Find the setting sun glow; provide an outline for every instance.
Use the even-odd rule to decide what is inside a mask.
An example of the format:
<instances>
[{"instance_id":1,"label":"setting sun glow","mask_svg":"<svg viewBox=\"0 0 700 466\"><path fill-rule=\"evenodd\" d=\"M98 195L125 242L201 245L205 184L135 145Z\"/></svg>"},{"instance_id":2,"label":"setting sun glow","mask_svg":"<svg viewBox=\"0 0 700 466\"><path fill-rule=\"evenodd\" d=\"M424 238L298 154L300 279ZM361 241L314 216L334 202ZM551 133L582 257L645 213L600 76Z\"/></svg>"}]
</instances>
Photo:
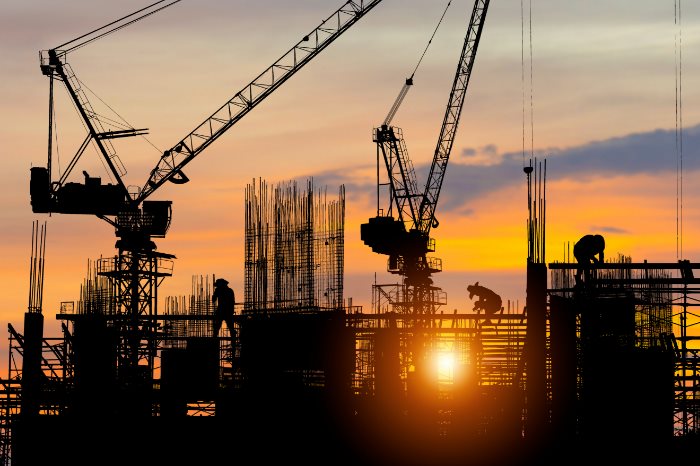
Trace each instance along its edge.
<instances>
[{"instance_id":1,"label":"setting sun glow","mask_svg":"<svg viewBox=\"0 0 700 466\"><path fill-rule=\"evenodd\" d=\"M450 352L442 352L437 354L437 377L439 383L454 383L456 360L454 353Z\"/></svg>"}]
</instances>

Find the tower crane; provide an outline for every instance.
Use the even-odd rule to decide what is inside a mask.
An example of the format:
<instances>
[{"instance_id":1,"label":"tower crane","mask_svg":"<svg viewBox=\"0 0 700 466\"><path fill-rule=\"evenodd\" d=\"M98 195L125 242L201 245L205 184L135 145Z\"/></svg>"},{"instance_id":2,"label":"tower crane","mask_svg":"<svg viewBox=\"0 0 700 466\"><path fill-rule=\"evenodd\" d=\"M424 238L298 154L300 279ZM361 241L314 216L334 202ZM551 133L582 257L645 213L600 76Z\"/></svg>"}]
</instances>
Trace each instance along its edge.
<instances>
[{"instance_id":1,"label":"tower crane","mask_svg":"<svg viewBox=\"0 0 700 466\"><path fill-rule=\"evenodd\" d=\"M435 250L435 241L430 236L430 229L439 227L435 212L463 106L490 0L475 0L466 34L429 173L423 193L418 191L414 168L408 154L401 129L390 124L409 88L413 83L413 77L408 78L403 88L382 125L373 130L373 140L377 146L377 164L383 157L388 179L388 204L385 211L379 207L379 179L377 215L361 226L361 239L376 253L388 255L388 271L403 276L407 294L408 312L418 315L434 312L434 301L431 297L433 291L431 275L442 270L441 260L427 255Z\"/></svg>"},{"instance_id":2,"label":"tower crane","mask_svg":"<svg viewBox=\"0 0 700 466\"><path fill-rule=\"evenodd\" d=\"M95 112L79 80L68 62L69 53L91 42L176 3L181 0L161 0L57 47L40 52L40 69L49 79L49 144L47 165L31 168L30 189L31 205L34 213L86 214L98 217L114 226L116 232L118 255L112 260L101 260L97 272L114 279L118 302L113 324L119 327L118 366L129 378L134 370L143 371L143 364L152 370L155 354L153 317L157 312L153 305L158 280L167 275L163 264L176 256L157 251L153 238L164 238L170 226L172 211L171 201L149 199L167 181L182 184L188 181L183 168L329 45L377 5L382 0L353 0L347 1L230 99L170 149L165 151L142 188L130 192L123 178L126 172L113 145L113 140L147 134L146 129L116 127ZM87 131L87 135L65 171L55 180L52 171L52 135L55 80L63 84ZM84 171L84 182L68 182L68 178L90 143L94 145L116 183L102 184L100 177L92 177Z\"/></svg>"}]
</instances>

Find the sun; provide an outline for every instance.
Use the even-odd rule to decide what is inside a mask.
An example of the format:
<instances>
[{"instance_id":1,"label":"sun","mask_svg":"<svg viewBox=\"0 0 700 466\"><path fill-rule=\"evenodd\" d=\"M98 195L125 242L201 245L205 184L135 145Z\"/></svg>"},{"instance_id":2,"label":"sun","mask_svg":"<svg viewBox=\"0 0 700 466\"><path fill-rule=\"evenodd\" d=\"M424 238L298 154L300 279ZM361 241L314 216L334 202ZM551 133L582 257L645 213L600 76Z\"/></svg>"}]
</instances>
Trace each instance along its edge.
<instances>
[{"instance_id":1,"label":"sun","mask_svg":"<svg viewBox=\"0 0 700 466\"><path fill-rule=\"evenodd\" d=\"M439 383L448 383L450 384L454 382L456 360L454 352L441 352L437 354L437 379Z\"/></svg>"}]
</instances>

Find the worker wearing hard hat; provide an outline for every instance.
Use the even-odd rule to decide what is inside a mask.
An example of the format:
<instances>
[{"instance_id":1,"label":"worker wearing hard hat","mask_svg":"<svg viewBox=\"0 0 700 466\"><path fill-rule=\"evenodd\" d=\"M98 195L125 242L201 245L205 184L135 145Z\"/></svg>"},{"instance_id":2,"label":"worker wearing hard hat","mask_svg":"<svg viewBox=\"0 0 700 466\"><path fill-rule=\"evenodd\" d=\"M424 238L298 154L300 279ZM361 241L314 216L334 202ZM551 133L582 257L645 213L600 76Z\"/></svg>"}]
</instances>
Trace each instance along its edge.
<instances>
[{"instance_id":1,"label":"worker wearing hard hat","mask_svg":"<svg viewBox=\"0 0 700 466\"><path fill-rule=\"evenodd\" d=\"M223 322L225 321L231 336L232 348L234 343L235 331L233 322L235 301L235 293L228 285L228 281L222 278L218 278L214 283L215 288L212 297L212 302L216 307L214 312L213 333L217 338Z\"/></svg>"}]
</instances>

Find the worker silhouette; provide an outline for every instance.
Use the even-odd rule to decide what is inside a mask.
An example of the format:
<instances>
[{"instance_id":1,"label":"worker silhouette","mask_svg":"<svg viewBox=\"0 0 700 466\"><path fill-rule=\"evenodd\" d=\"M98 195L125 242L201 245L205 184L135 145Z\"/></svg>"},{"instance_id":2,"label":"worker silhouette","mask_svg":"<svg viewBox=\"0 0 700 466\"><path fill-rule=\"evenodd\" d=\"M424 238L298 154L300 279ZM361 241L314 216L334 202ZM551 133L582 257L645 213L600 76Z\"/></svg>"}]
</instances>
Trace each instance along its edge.
<instances>
[{"instance_id":1,"label":"worker silhouette","mask_svg":"<svg viewBox=\"0 0 700 466\"><path fill-rule=\"evenodd\" d=\"M221 328L223 322L225 321L231 336L231 344L233 349L235 335L235 331L233 323L234 314L235 298L234 291L228 285L228 281L222 278L218 278L214 283L215 288L212 297L212 301L215 306L213 330L214 330L214 336L217 337Z\"/></svg>"},{"instance_id":2,"label":"worker silhouette","mask_svg":"<svg viewBox=\"0 0 700 466\"><path fill-rule=\"evenodd\" d=\"M574 256L578 264L596 264L604 262L604 256L605 242L603 236L596 234L587 234L580 238L574 245ZM587 281L589 277L589 270L579 267L577 270L575 277L576 286L580 286L584 279Z\"/></svg>"},{"instance_id":3,"label":"worker silhouette","mask_svg":"<svg viewBox=\"0 0 700 466\"><path fill-rule=\"evenodd\" d=\"M502 303L502 298L496 293L490 289L480 285L478 281L473 285L468 285L467 290L469 293L469 299L473 299L475 295L479 298L474 304L473 310L479 312L484 311L487 317L487 319L482 323L486 325L491 325L490 317L503 310Z\"/></svg>"}]
</instances>

